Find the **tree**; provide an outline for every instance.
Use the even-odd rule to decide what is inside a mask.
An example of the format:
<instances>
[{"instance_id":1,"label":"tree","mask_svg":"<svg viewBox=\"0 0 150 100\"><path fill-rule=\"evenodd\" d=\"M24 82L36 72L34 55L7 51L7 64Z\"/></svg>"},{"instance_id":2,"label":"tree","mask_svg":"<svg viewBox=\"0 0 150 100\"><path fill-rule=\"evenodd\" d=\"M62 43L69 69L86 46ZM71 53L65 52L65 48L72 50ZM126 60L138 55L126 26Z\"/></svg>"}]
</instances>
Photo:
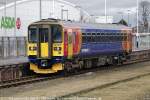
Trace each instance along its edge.
<instances>
[{"instance_id":1,"label":"tree","mask_svg":"<svg viewBox=\"0 0 150 100\"><path fill-rule=\"evenodd\" d=\"M144 27L143 32L148 32L149 26L149 24L148 20L149 22L150 12L150 2L146 1L141 1L140 4L139 12L140 16L141 23L143 27Z\"/></svg>"},{"instance_id":2,"label":"tree","mask_svg":"<svg viewBox=\"0 0 150 100\"><path fill-rule=\"evenodd\" d=\"M128 26L128 23L123 19L121 19L118 23L123 25Z\"/></svg>"}]
</instances>

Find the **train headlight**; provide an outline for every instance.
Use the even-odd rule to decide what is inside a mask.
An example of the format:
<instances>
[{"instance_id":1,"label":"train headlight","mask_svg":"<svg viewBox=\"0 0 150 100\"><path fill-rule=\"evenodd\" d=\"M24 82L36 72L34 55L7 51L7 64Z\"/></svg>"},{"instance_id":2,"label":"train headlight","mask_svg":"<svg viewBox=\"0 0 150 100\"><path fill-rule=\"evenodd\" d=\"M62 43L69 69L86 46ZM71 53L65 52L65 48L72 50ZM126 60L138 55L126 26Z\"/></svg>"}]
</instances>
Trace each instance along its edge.
<instances>
[{"instance_id":1,"label":"train headlight","mask_svg":"<svg viewBox=\"0 0 150 100\"><path fill-rule=\"evenodd\" d=\"M61 51L63 49L60 47L54 47L54 51Z\"/></svg>"},{"instance_id":2,"label":"train headlight","mask_svg":"<svg viewBox=\"0 0 150 100\"><path fill-rule=\"evenodd\" d=\"M61 49L63 48L59 47L59 51L63 50Z\"/></svg>"},{"instance_id":3,"label":"train headlight","mask_svg":"<svg viewBox=\"0 0 150 100\"><path fill-rule=\"evenodd\" d=\"M32 47L29 47L29 50L32 51Z\"/></svg>"},{"instance_id":4,"label":"train headlight","mask_svg":"<svg viewBox=\"0 0 150 100\"><path fill-rule=\"evenodd\" d=\"M37 47L33 47L33 51L37 50Z\"/></svg>"},{"instance_id":5,"label":"train headlight","mask_svg":"<svg viewBox=\"0 0 150 100\"><path fill-rule=\"evenodd\" d=\"M37 50L37 47L29 47L30 52L31 51L33 51Z\"/></svg>"},{"instance_id":6,"label":"train headlight","mask_svg":"<svg viewBox=\"0 0 150 100\"><path fill-rule=\"evenodd\" d=\"M48 64L47 60L41 60L41 66L44 67L48 66Z\"/></svg>"}]
</instances>

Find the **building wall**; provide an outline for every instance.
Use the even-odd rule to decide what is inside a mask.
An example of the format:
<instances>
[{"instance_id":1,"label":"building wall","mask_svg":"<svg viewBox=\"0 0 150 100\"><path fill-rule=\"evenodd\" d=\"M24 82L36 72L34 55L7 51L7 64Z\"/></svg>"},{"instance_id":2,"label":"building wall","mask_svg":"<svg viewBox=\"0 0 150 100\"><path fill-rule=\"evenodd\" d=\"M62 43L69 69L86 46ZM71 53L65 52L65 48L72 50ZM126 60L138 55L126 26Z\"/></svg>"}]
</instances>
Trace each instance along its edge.
<instances>
[{"instance_id":1,"label":"building wall","mask_svg":"<svg viewBox=\"0 0 150 100\"><path fill-rule=\"evenodd\" d=\"M40 5L39 0L22 0L17 2L16 11L16 19L14 19L15 17L15 8L14 3L8 4L5 11L5 8L3 7L0 8L0 36L27 36L27 28L30 23L40 20L40 9L39 11ZM42 0L42 19L45 19L53 17L56 18L61 19L61 13L62 9L67 10L68 10L68 19L72 20L77 21L81 20L80 19L80 10L76 8L76 6L75 5L65 1L61 0L55 0L54 5L55 3L54 10L53 9L53 0ZM66 20L67 18L67 11L66 13L64 10L63 15L64 20ZM18 24L18 28L16 27ZM17 20L17 25L16 23ZM20 29L19 27L20 25Z\"/></svg>"}]
</instances>

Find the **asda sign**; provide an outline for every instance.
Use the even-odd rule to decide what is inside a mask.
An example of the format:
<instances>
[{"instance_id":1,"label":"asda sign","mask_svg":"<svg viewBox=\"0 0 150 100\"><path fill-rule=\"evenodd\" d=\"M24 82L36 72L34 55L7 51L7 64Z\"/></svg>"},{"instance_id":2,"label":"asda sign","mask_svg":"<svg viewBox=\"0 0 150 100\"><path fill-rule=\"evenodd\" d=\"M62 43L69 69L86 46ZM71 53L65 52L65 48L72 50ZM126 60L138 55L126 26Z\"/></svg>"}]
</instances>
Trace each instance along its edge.
<instances>
[{"instance_id":1,"label":"asda sign","mask_svg":"<svg viewBox=\"0 0 150 100\"><path fill-rule=\"evenodd\" d=\"M3 29L1 28L6 29L11 29L15 28L20 29L21 25L21 21L20 18L17 18L16 21L14 17L9 17L5 16L7 17L2 17L0 20L0 28Z\"/></svg>"}]
</instances>

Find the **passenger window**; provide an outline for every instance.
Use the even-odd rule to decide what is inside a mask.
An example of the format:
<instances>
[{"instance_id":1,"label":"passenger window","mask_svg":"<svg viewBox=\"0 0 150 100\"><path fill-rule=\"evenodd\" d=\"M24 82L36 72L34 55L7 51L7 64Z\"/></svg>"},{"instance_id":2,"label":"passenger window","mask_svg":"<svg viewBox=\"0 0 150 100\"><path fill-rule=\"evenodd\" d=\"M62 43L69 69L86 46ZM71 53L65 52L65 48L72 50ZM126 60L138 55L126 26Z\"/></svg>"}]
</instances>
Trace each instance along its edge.
<instances>
[{"instance_id":1,"label":"passenger window","mask_svg":"<svg viewBox=\"0 0 150 100\"><path fill-rule=\"evenodd\" d=\"M30 42L34 43L37 42L37 29L35 28L30 28L29 31L29 39L28 37L29 41Z\"/></svg>"},{"instance_id":2,"label":"passenger window","mask_svg":"<svg viewBox=\"0 0 150 100\"><path fill-rule=\"evenodd\" d=\"M97 33L97 35L100 35L100 33Z\"/></svg>"},{"instance_id":3,"label":"passenger window","mask_svg":"<svg viewBox=\"0 0 150 100\"><path fill-rule=\"evenodd\" d=\"M52 25L52 29L51 27L52 32L52 36L53 42L57 43L62 42L62 30L61 26L57 25Z\"/></svg>"}]
</instances>

